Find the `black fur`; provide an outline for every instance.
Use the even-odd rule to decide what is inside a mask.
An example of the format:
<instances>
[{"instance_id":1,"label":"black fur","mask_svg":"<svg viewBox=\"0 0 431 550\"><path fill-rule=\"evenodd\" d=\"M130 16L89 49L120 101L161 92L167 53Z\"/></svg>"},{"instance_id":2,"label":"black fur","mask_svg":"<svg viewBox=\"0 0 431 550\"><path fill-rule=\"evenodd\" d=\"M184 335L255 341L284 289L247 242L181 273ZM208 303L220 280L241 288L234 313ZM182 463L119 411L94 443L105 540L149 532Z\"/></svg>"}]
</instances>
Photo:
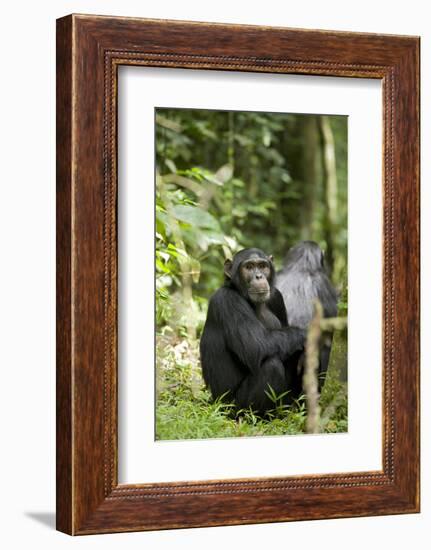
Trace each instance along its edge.
<instances>
[{"instance_id":1,"label":"black fur","mask_svg":"<svg viewBox=\"0 0 431 550\"><path fill-rule=\"evenodd\" d=\"M278 396L290 388L290 374L285 367L290 357L296 352L303 349L304 341L304 331L287 326L286 312L281 294L274 286L275 273L271 258L258 249L245 249L236 254L230 267L230 275L226 276L225 283L212 297L209 303L207 317L200 343L201 360L204 379L214 398L223 396L232 401L240 408L251 407L260 413L274 407L273 403L266 394L269 384ZM254 254L271 262L271 271L268 281L271 290L269 300L259 309L247 296L245 285L240 275L240 266Z\"/></svg>"},{"instance_id":2,"label":"black fur","mask_svg":"<svg viewBox=\"0 0 431 550\"><path fill-rule=\"evenodd\" d=\"M284 267L277 275L277 286L283 297L287 312L288 323L306 329L313 316L313 304L317 298L321 302L325 317L335 317L337 313L337 306L338 296L326 273L324 263L324 255L318 244L312 241L302 241L288 251ZM319 367L319 391L321 390L327 370L332 342L332 334L325 334L321 347ZM299 395L302 391L302 370L303 358L299 355L291 361L298 361L296 370L297 374L294 384L294 394Z\"/></svg>"}]
</instances>

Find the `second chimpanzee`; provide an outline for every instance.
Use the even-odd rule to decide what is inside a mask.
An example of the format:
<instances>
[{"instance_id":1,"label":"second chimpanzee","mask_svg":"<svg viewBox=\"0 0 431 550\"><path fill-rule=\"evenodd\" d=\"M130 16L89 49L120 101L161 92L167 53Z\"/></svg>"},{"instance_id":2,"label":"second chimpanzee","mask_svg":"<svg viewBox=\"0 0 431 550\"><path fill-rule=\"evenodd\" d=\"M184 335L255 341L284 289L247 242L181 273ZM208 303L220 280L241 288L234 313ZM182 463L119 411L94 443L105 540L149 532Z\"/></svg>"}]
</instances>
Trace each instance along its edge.
<instances>
[{"instance_id":1,"label":"second chimpanzee","mask_svg":"<svg viewBox=\"0 0 431 550\"><path fill-rule=\"evenodd\" d=\"M303 350L305 332L297 328L287 326L286 311L281 294L274 286L275 273L272 258L255 247L238 252L232 260L227 260L224 267L225 283L212 297L209 303L207 317L200 343L201 360L204 379L214 398L225 396L240 408L250 407L261 413L275 406L268 395L271 388L278 396L290 389L290 374L285 367L292 355Z\"/></svg>"},{"instance_id":2,"label":"second chimpanzee","mask_svg":"<svg viewBox=\"0 0 431 550\"><path fill-rule=\"evenodd\" d=\"M283 297L287 311L288 323L306 329L314 315L314 303L317 299L322 303L324 317L335 317L337 313L337 293L326 273L324 262L324 255L318 244L312 241L303 241L292 247L288 252L284 268L277 275L277 286ZM324 334L321 345L319 367L319 392L322 387L328 366L333 334ZM303 357L299 355L291 358L291 362L296 364L296 377L292 366L293 378L293 393L296 398L302 391L302 373Z\"/></svg>"}]
</instances>

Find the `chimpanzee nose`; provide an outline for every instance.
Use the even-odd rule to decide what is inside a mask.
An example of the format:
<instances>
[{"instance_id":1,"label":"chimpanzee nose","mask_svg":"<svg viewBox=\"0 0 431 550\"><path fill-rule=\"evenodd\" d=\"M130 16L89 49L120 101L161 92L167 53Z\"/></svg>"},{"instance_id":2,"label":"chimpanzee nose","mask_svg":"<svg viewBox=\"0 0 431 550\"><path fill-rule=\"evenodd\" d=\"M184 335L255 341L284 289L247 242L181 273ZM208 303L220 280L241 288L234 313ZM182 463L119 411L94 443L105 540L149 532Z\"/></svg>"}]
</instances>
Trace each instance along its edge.
<instances>
[{"instance_id":1,"label":"chimpanzee nose","mask_svg":"<svg viewBox=\"0 0 431 550\"><path fill-rule=\"evenodd\" d=\"M255 278L257 279L261 279L263 278L263 274L259 273L256 273L256 274Z\"/></svg>"}]
</instances>

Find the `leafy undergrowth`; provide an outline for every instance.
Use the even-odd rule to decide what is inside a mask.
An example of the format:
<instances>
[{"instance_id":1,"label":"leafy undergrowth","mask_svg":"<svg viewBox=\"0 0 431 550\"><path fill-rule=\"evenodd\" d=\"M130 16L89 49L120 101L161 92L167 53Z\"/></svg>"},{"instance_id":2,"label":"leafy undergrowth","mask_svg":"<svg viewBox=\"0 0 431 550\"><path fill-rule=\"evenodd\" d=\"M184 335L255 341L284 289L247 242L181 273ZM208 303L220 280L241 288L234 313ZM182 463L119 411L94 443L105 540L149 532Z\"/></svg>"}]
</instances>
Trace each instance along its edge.
<instances>
[{"instance_id":1,"label":"leafy undergrowth","mask_svg":"<svg viewBox=\"0 0 431 550\"><path fill-rule=\"evenodd\" d=\"M306 421L306 409L304 397L291 407L284 407L276 404L265 419L255 415L252 410L235 411L231 404L212 400L209 392L205 389L200 370L198 340L181 339L166 331L157 337L157 391L156 420L156 440L196 439L261 436L289 435L305 433ZM347 432L347 398L346 385L340 382L335 372L329 370L320 401L322 431L328 433Z\"/></svg>"}]
</instances>

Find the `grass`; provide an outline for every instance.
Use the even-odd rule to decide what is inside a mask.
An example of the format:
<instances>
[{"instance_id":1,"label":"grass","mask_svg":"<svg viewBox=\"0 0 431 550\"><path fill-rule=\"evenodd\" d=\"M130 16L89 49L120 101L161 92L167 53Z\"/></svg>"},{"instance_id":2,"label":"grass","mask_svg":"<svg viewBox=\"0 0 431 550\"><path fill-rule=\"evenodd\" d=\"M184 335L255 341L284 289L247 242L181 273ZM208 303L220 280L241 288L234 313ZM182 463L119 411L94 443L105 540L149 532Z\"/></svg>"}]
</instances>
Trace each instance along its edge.
<instances>
[{"instance_id":1,"label":"grass","mask_svg":"<svg viewBox=\"0 0 431 550\"><path fill-rule=\"evenodd\" d=\"M273 396L274 408L265 418L258 417L251 409L236 411L231 404L212 400L209 392L205 389L200 370L198 342L178 337L168 330L157 336L157 371L156 440L197 439L305 434L306 416L305 398L302 398L290 407L281 406L277 401L277 396ZM320 400L322 431L328 433L347 432L347 396L346 385L339 382L337 373L330 368Z\"/></svg>"}]
</instances>

